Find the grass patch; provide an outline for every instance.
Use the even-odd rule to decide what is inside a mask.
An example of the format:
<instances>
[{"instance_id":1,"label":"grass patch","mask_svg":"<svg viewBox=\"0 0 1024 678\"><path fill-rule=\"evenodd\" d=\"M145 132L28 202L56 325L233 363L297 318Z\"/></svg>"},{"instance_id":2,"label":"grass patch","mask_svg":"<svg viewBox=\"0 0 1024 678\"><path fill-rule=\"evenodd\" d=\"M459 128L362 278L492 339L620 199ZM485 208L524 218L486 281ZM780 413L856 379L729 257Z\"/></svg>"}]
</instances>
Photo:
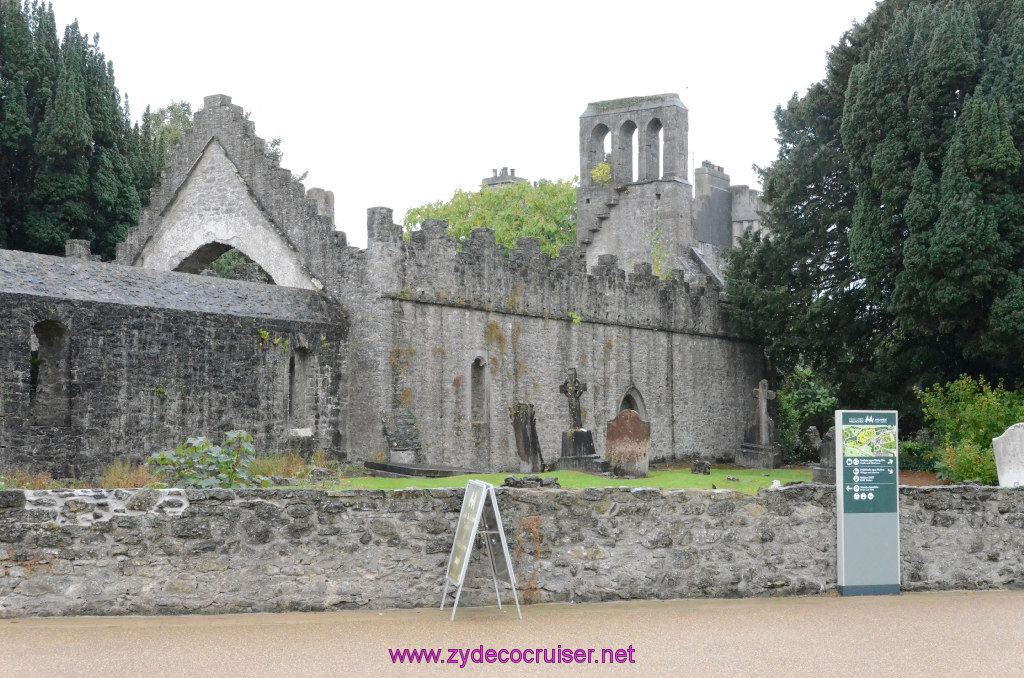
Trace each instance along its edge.
<instances>
[{"instance_id":1,"label":"grass patch","mask_svg":"<svg viewBox=\"0 0 1024 678\"><path fill-rule=\"evenodd\" d=\"M729 489L754 494L761 488L769 487L774 479L784 483L798 481L811 482L812 471L783 469L768 470L758 469L712 469L711 475L697 475L684 468L678 470L652 471L647 478L631 479L608 478L574 471L560 471L537 474L543 477L555 476L563 488L610 487L635 487L712 489L713 484L719 489ZM499 486L509 474L520 476L525 474L490 473L454 476L447 478L388 478L368 477L343 479L336 484L331 484L331 489L387 489L464 487L469 479L477 479ZM726 478L731 475L739 481L731 481Z\"/></svg>"},{"instance_id":2,"label":"grass patch","mask_svg":"<svg viewBox=\"0 0 1024 678\"><path fill-rule=\"evenodd\" d=\"M117 460L106 468L100 479L98 487L105 489L130 488L140 488L148 485L158 480L150 472L148 468L141 464L135 464L126 460Z\"/></svg>"},{"instance_id":3,"label":"grass patch","mask_svg":"<svg viewBox=\"0 0 1024 678\"><path fill-rule=\"evenodd\" d=\"M66 488L83 488L88 485L81 481L63 482L56 480L47 472L31 472L21 467L0 471L0 489L48 490Z\"/></svg>"},{"instance_id":4,"label":"grass patch","mask_svg":"<svg viewBox=\"0 0 1024 678\"><path fill-rule=\"evenodd\" d=\"M299 477L305 472L306 462L300 455L291 452L283 455L278 454L258 456L253 459L249 469L251 474L268 477L274 475L289 478Z\"/></svg>"}]
</instances>

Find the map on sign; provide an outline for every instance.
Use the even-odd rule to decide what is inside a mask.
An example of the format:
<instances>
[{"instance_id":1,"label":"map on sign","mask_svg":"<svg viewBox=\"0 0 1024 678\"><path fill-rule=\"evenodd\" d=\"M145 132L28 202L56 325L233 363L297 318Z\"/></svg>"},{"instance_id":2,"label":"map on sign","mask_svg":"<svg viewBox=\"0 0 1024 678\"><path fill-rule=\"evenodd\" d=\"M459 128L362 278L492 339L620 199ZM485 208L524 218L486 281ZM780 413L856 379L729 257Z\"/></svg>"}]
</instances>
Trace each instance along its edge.
<instances>
[{"instance_id":1,"label":"map on sign","mask_svg":"<svg viewBox=\"0 0 1024 678\"><path fill-rule=\"evenodd\" d=\"M897 434L894 426L888 424L884 425L843 425L843 457L892 457L897 455Z\"/></svg>"}]
</instances>

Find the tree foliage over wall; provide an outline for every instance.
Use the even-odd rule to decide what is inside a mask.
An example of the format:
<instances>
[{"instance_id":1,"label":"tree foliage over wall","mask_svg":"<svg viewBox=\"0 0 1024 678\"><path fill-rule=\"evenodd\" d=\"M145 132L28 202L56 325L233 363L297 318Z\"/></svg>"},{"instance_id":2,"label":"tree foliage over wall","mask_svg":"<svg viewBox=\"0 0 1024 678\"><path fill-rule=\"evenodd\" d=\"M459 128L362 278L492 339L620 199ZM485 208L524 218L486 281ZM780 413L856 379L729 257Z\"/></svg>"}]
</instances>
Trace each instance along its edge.
<instances>
[{"instance_id":1,"label":"tree foliage over wall","mask_svg":"<svg viewBox=\"0 0 1024 678\"><path fill-rule=\"evenodd\" d=\"M746 237L732 254L727 284L735 315L752 337L765 338L770 359L782 375L806 365L840 387L840 406L914 406L913 388L949 381L964 373L1011 380L1024 378L1024 182L1020 152L1024 147L1024 0L884 0L863 23L852 28L829 53L826 78L776 111L780 148L777 160L762 172L770 238Z\"/></svg>"},{"instance_id":2,"label":"tree foliage over wall","mask_svg":"<svg viewBox=\"0 0 1024 678\"><path fill-rule=\"evenodd\" d=\"M64 241L71 237L90 240L94 251L109 259L129 228L134 225L166 158L167 141L159 137L154 122L145 115L142 127L130 123L127 101L123 102L114 82L113 66L98 48L98 34L91 39L80 33L77 23L69 25L59 40L52 7L37 1L0 0L0 247L54 254L63 252Z\"/></svg>"},{"instance_id":3,"label":"tree foliage over wall","mask_svg":"<svg viewBox=\"0 0 1024 678\"><path fill-rule=\"evenodd\" d=\"M558 256L558 247L576 245L576 197L577 181L540 181L535 185L525 181L493 189L485 188L471 194L458 189L450 201L440 201L408 210L403 224L408 232L429 219L441 219L449 221L449 233L461 239L467 237L472 229L484 227L495 231L495 239L505 247L506 251L515 247L516 240L521 237L535 237L540 239L542 250L553 256Z\"/></svg>"}]
</instances>

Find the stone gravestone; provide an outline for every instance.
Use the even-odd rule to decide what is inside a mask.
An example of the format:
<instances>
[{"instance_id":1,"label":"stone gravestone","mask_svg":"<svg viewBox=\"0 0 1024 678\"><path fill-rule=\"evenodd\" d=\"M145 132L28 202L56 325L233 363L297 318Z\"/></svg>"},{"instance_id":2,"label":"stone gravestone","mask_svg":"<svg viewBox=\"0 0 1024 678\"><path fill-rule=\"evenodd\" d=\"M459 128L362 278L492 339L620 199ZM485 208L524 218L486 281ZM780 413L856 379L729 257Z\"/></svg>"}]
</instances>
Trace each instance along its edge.
<instances>
[{"instance_id":1,"label":"stone gravestone","mask_svg":"<svg viewBox=\"0 0 1024 678\"><path fill-rule=\"evenodd\" d=\"M512 424L518 455L520 459L520 468L522 473L534 473L543 471L543 461L536 426L534 405L527 403L515 403L510 407L509 414Z\"/></svg>"},{"instance_id":2,"label":"stone gravestone","mask_svg":"<svg viewBox=\"0 0 1024 678\"><path fill-rule=\"evenodd\" d=\"M819 448L819 465L812 467L812 476L813 482L835 485L836 479L836 466L835 427L830 427L824 438L820 441Z\"/></svg>"},{"instance_id":3,"label":"stone gravestone","mask_svg":"<svg viewBox=\"0 0 1024 678\"><path fill-rule=\"evenodd\" d=\"M601 463L595 452L591 431L582 428L582 416L579 400L587 389L586 383L578 380L575 368L569 368L567 372L567 380L560 385L560 393L566 396L568 400L570 419L570 429L562 433L561 456L556 464L559 469L585 469L592 470L601 467Z\"/></svg>"},{"instance_id":4,"label":"stone gravestone","mask_svg":"<svg viewBox=\"0 0 1024 678\"><path fill-rule=\"evenodd\" d=\"M606 447L606 458L616 475L639 477L646 477L648 469L648 454L651 427L649 422L644 422L634 410L624 410L614 419L607 424Z\"/></svg>"},{"instance_id":5,"label":"stone gravestone","mask_svg":"<svg viewBox=\"0 0 1024 678\"><path fill-rule=\"evenodd\" d=\"M747 429L745 440L735 458L735 463L740 466L751 468L776 468L781 465L781 454L775 442L775 434L774 423L768 413L768 403L776 397L775 392L768 389L768 381L762 378L757 388L753 390L753 395L757 402L753 419Z\"/></svg>"},{"instance_id":6,"label":"stone gravestone","mask_svg":"<svg viewBox=\"0 0 1024 678\"><path fill-rule=\"evenodd\" d=\"M993 439L993 445L999 485L1005 487L1011 487L1024 486L1024 423L1017 423L1008 428L1001 436Z\"/></svg>"}]
</instances>

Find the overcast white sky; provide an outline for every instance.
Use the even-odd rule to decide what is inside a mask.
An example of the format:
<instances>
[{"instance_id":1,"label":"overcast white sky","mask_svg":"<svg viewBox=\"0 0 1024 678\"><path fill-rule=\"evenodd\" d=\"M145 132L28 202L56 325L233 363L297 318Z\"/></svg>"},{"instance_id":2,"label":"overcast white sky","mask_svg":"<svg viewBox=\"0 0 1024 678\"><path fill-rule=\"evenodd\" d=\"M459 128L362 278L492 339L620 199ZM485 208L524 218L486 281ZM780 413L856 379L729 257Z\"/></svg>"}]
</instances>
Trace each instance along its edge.
<instances>
[{"instance_id":1,"label":"overcast white sky","mask_svg":"<svg viewBox=\"0 0 1024 678\"><path fill-rule=\"evenodd\" d=\"M229 0L176 0L164 4L134 0L52 0L59 28L77 18L83 33L100 33L100 47L113 63L118 88L129 97L135 118L148 104L157 108L179 98L199 108L205 95L223 93L249 112L261 138L282 138L283 165L297 173L310 171L305 184L334 191L337 223L353 244L365 246L365 208L381 205L393 208L398 222L409 207L450 197L456 188L475 190L492 168L511 167L527 179L567 179L579 174L578 118L590 101L674 91L689 109L690 149L698 166L705 159L724 167L734 184L758 184L751 165L767 166L776 156L774 108L825 75L825 53L855 21L861 21L875 7L875 0L776 0L603 2L523 1L481 2L268 2Z\"/></svg>"}]
</instances>

